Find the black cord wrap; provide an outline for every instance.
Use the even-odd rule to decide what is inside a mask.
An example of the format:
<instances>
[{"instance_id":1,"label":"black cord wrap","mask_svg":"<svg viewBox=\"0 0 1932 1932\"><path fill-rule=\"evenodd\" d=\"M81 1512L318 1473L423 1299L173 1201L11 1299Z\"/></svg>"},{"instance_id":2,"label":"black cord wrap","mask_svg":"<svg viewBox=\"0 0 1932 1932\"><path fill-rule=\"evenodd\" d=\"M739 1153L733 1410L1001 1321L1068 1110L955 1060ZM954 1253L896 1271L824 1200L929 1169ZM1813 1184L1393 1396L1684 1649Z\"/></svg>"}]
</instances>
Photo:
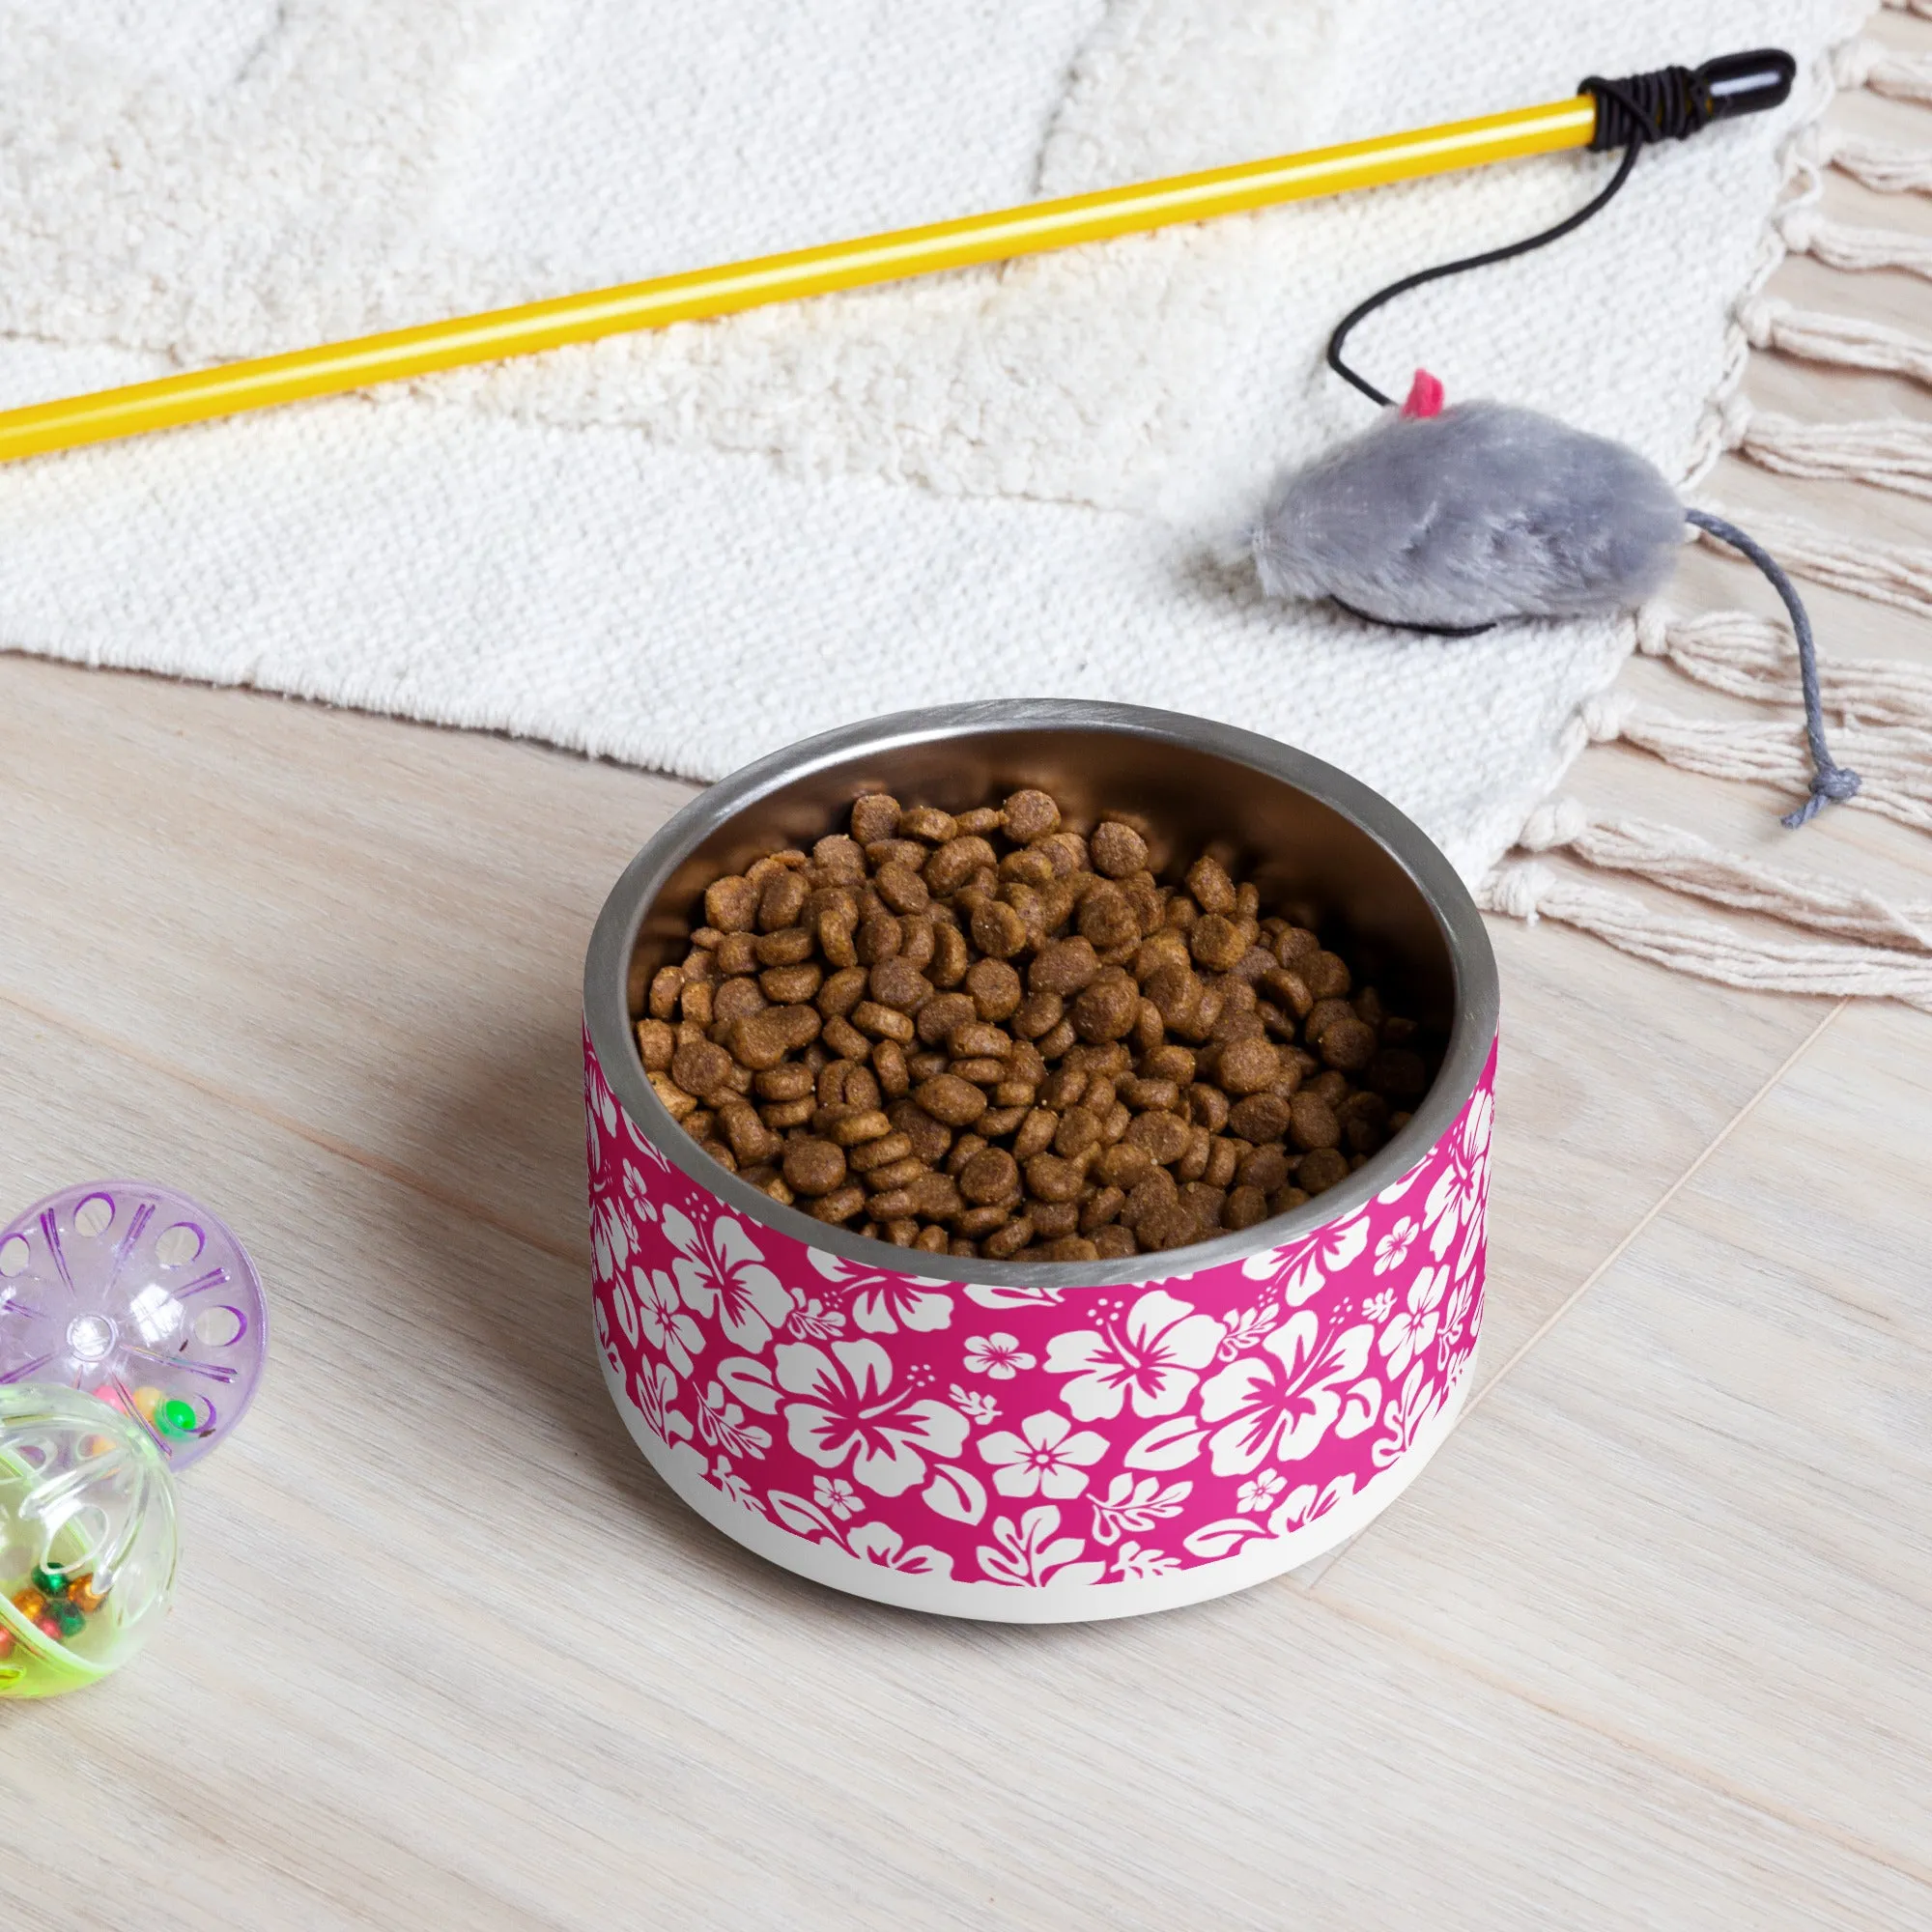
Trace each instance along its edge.
<instances>
[{"instance_id":1,"label":"black cord wrap","mask_svg":"<svg viewBox=\"0 0 1932 1932\"><path fill-rule=\"evenodd\" d=\"M1688 138L1717 119L1716 100L1693 70L1674 66L1611 81L1593 75L1578 82L1577 93L1594 98L1598 112L1596 128L1588 147L1594 153L1650 141Z\"/></svg>"}]
</instances>

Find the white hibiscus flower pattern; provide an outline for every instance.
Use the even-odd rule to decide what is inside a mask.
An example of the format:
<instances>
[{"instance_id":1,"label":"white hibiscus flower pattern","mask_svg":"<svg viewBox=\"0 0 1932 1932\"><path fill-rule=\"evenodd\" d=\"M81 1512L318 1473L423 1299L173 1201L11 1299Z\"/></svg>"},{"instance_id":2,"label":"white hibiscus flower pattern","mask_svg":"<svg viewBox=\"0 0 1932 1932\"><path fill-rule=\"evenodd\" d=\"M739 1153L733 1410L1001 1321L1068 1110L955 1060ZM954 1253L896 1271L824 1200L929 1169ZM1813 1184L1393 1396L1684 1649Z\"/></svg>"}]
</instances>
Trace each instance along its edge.
<instances>
[{"instance_id":1,"label":"white hibiscus flower pattern","mask_svg":"<svg viewBox=\"0 0 1932 1932\"><path fill-rule=\"evenodd\" d=\"M1134 1587L1177 1577L1272 1539L1327 1537L1363 1520L1379 1477L1435 1439L1467 1370L1482 1314L1483 1211L1492 1109L1486 1084L1436 1147L1365 1207L1300 1240L1210 1268L1099 1289L979 1284L904 1274L829 1254L734 1211L649 1148L589 1061L585 1088L597 1341L616 1390L668 1479L880 1572L992 1590Z\"/></svg>"}]
</instances>

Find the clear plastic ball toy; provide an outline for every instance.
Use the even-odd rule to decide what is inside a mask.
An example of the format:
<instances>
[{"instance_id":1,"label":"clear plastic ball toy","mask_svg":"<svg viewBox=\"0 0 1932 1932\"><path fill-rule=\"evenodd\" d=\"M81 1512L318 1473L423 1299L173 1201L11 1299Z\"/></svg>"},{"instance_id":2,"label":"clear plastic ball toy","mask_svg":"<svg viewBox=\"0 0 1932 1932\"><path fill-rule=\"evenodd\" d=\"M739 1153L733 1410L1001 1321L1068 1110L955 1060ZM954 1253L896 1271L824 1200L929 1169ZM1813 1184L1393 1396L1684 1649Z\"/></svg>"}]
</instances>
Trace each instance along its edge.
<instances>
[{"instance_id":1,"label":"clear plastic ball toy","mask_svg":"<svg viewBox=\"0 0 1932 1932\"><path fill-rule=\"evenodd\" d=\"M72 1387L25 1382L0 1386L0 1698L43 1696L80 1688L116 1670L141 1647L166 1614L174 1580L179 1543L173 1482L156 1442L138 1419Z\"/></svg>"}]
</instances>

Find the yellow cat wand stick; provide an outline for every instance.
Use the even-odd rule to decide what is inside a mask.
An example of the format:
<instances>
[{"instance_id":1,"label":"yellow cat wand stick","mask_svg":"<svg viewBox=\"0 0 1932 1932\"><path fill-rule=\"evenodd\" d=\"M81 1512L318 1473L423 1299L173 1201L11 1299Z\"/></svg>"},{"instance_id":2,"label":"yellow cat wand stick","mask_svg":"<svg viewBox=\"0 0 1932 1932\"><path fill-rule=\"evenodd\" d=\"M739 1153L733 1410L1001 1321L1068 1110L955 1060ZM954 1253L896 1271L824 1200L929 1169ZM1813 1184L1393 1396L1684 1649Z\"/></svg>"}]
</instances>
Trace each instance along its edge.
<instances>
[{"instance_id":1,"label":"yellow cat wand stick","mask_svg":"<svg viewBox=\"0 0 1932 1932\"><path fill-rule=\"evenodd\" d=\"M1564 100L1309 152L1064 198L390 331L0 412L0 461L7 461L640 329L652 328L853 287L891 281L1304 199L1571 148L1622 146L1596 95L1580 93ZM1665 70L1705 89L1704 118L1722 118L1775 104L1788 92L1790 76L1748 65L1762 56L1735 56L1696 71Z\"/></svg>"}]
</instances>

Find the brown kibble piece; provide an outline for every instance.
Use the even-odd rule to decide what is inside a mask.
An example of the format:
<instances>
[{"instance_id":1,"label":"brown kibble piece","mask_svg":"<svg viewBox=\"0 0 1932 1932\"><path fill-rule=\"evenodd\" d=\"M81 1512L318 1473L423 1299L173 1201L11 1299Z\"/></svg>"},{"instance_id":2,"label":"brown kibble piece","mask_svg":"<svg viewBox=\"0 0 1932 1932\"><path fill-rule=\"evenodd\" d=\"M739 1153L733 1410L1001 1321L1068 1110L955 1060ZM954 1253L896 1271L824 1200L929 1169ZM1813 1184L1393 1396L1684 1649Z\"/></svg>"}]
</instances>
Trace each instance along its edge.
<instances>
[{"instance_id":1,"label":"brown kibble piece","mask_svg":"<svg viewBox=\"0 0 1932 1932\"><path fill-rule=\"evenodd\" d=\"M890 865L876 874L873 884L880 897L895 914L914 914L923 911L929 903L930 894L921 873L904 865Z\"/></svg>"},{"instance_id":2,"label":"brown kibble piece","mask_svg":"<svg viewBox=\"0 0 1932 1932\"><path fill-rule=\"evenodd\" d=\"M1127 1138L1106 1148L1095 1161L1094 1171L1104 1184L1126 1189L1132 1189L1153 1170L1154 1164L1149 1151Z\"/></svg>"},{"instance_id":3,"label":"brown kibble piece","mask_svg":"<svg viewBox=\"0 0 1932 1932\"><path fill-rule=\"evenodd\" d=\"M1126 1130L1125 1144L1142 1150L1151 1160L1164 1166L1182 1158L1190 1143L1190 1129L1177 1115L1165 1113L1149 1113L1138 1116Z\"/></svg>"},{"instance_id":4,"label":"brown kibble piece","mask_svg":"<svg viewBox=\"0 0 1932 1932\"><path fill-rule=\"evenodd\" d=\"M1105 883L1093 887L1082 898L1078 910L1078 927L1083 938L1100 951L1112 951L1136 943L1140 935L1140 922L1129 898L1118 886Z\"/></svg>"},{"instance_id":5,"label":"brown kibble piece","mask_svg":"<svg viewBox=\"0 0 1932 1932\"><path fill-rule=\"evenodd\" d=\"M934 844L943 844L955 838L958 829L956 820L949 813L929 806L918 806L902 811L896 829L898 836Z\"/></svg>"},{"instance_id":6,"label":"brown kibble piece","mask_svg":"<svg viewBox=\"0 0 1932 1932\"><path fill-rule=\"evenodd\" d=\"M899 831L902 813L898 801L888 794L866 794L853 803L850 818L851 835L862 846L892 838Z\"/></svg>"},{"instance_id":7,"label":"brown kibble piece","mask_svg":"<svg viewBox=\"0 0 1932 1932\"><path fill-rule=\"evenodd\" d=\"M1156 1208L1141 1217L1133 1230L1143 1250L1159 1252L1188 1244L1197 1238L1200 1232L1193 1210L1178 1201L1173 1204Z\"/></svg>"},{"instance_id":8,"label":"brown kibble piece","mask_svg":"<svg viewBox=\"0 0 1932 1932\"><path fill-rule=\"evenodd\" d=\"M866 871L865 854L858 842L845 835L833 835L816 841L811 850L812 861L827 877L845 882L855 882L864 878Z\"/></svg>"},{"instance_id":9,"label":"brown kibble piece","mask_svg":"<svg viewBox=\"0 0 1932 1932\"><path fill-rule=\"evenodd\" d=\"M1350 1072L1358 1072L1367 1066L1378 1051L1378 1038L1375 1030L1360 1019L1337 1020L1323 1032L1320 1043L1320 1054L1330 1068Z\"/></svg>"},{"instance_id":10,"label":"brown kibble piece","mask_svg":"<svg viewBox=\"0 0 1932 1932\"><path fill-rule=\"evenodd\" d=\"M1053 1141L1053 1152L1071 1161L1100 1144L1102 1129L1100 1118L1084 1106L1075 1106L1063 1114Z\"/></svg>"},{"instance_id":11,"label":"brown kibble piece","mask_svg":"<svg viewBox=\"0 0 1932 1932\"><path fill-rule=\"evenodd\" d=\"M997 858L986 838L978 837L956 838L939 845L926 862L923 875L929 892L936 897L945 897L958 891L981 868L993 868Z\"/></svg>"},{"instance_id":12,"label":"brown kibble piece","mask_svg":"<svg viewBox=\"0 0 1932 1932\"><path fill-rule=\"evenodd\" d=\"M1305 1091L1295 1094L1290 1104L1290 1120L1289 1132L1294 1146L1306 1151L1336 1149L1341 1139L1341 1127L1331 1107L1318 1094Z\"/></svg>"},{"instance_id":13,"label":"brown kibble piece","mask_svg":"<svg viewBox=\"0 0 1932 1932\"><path fill-rule=\"evenodd\" d=\"M706 923L724 933L749 932L755 926L760 895L757 888L743 876L728 876L713 882L704 893Z\"/></svg>"},{"instance_id":14,"label":"brown kibble piece","mask_svg":"<svg viewBox=\"0 0 1932 1932\"><path fill-rule=\"evenodd\" d=\"M723 1088L731 1071L732 1058L724 1048L709 1041L698 1041L678 1048L673 1055L670 1071L680 1089L707 1099Z\"/></svg>"},{"instance_id":15,"label":"brown kibble piece","mask_svg":"<svg viewBox=\"0 0 1932 1932\"><path fill-rule=\"evenodd\" d=\"M1065 1002L1061 995L1045 992L1028 994L1011 1014L1013 1032L1021 1038L1038 1041L1062 1023L1065 1013ZM1041 1046L1042 1054L1048 1050Z\"/></svg>"},{"instance_id":16,"label":"brown kibble piece","mask_svg":"<svg viewBox=\"0 0 1932 1932\"><path fill-rule=\"evenodd\" d=\"M1026 1184L1029 1192L1042 1202L1070 1202L1078 1199L1083 1179L1081 1168L1073 1162L1050 1152L1038 1152L1025 1162Z\"/></svg>"},{"instance_id":17,"label":"brown kibble piece","mask_svg":"<svg viewBox=\"0 0 1932 1932\"><path fill-rule=\"evenodd\" d=\"M1347 1178L1350 1168L1348 1158L1335 1147L1321 1147L1304 1155L1296 1174L1297 1184L1311 1196L1321 1193Z\"/></svg>"},{"instance_id":18,"label":"brown kibble piece","mask_svg":"<svg viewBox=\"0 0 1932 1932\"><path fill-rule=\"evenodd\" d=\"M856 1172L869 1175L912 1156L912 1138L901 1131L890 1131L884 1135L859 1144L848 1151L848 1164Z\"/></svg>"},{"instance_id":19,"label":"brown kibble piece","mask_svg":"<svg viewBox=\"0 0 1932 1932\"><path fill-rule=\"evenodd\" d=\"M821 1197L840 1188L846 1180L847 1164L844 1152L831 1141L817 1138L802 1138L787 1143L782 1158L781 1169L786 1182L796 1193L810 1197Z\"/></svg>"},{"instance_id":20,"label":"brown kibble piece","mask_svg":"<svg viewBox=\"0 0 1932 1932\"><path fill-rule=\"evenodd\" d=\"M1121 1039L1132 1030L1140 1003L1139 992L1129 975L1116 966L1104 970L1076 997L1070 1015L1073 1029L1080 1037L1094 1042Z\"/></svg>"},{"instance_id":21,"label":"brown kibble piece","mask_svg":"<svg viewBox=\"0 0 1932 1932\"><path fill-rule=\"evenodd\" d=\"M1258 1186L1243 1184L1236 1187L1229 1193L1222 1208L1221 1225L1230 1231L1242 1231L1267 1218L1267 1201L1265 1195Z\"/></svg>"},{"instance_id":22,"label":"brown kibble piece","mask_svg":"<svg viewBox=\"0 0 1932 1932\"><path fill-rule=\"evenodd\" d=\"M1130 1257L1139 1251L1137 1242L1131 1230L1118 1223L1112 1223L1096 1231L1092 1237L1096 1250L1097 1258L1103 1260L1117 1260Z\"/></svg>"},{"instance_id":23,"label":"brown kibble piece","mask_svg":"<svg viewBox=\"0 0 1932 1932\"><path fill-rule=\"evenodd\" d=\"M849 1220L863 1209L866 1204L864 1191L855 1184L834 1190L811 1204L810 1210L814 1217L831 1224L838 1224Z\"/></svg>"},{"instance_id":24,"label":"brown kibble piece","mask_svg":"<svg viewBox=\"0 0 1932 1932\"><path fill-rule=\"evenodd\" d=\"M1345 997L1350 989L1351 977L1345 961L1332 952L1319 951L1297 968L1316 1000Z\"/></svg>"},{"instance_id":25,"label":"brown kibble piece","mask_svg":"<svg viewBox=\"0 0 1932 1932\"><path fill-rule=\"evenodd\" d=\"M1001 959L1009 959L1021 952L1028 942L1027 923L1014 905L999 900L991 900L975 909L971 923L971 939L986 955Z\"/></svg>"},{"instance_id":26,"label":"brown kibble piece","mask_svg":"<svg viewBox=\"0 0 1932 1932\"><path fill-rule=\"evenodd\" d=\"M878 1141L891 1135L891 1125L887 1116L876 1108L846 1116L828 1126L826 1137L842 1149L851 1149L863 1143Z\"/></svg>"},{"instance_id":27,"label":"brown kibble piece","mask_svg":"<svg viewBox=\"0 0 1932 1932\"><path fill-rule=\"evenodd\" d=\"M1020 1168L1013 1155L1003 1149L989 1147L971 1156L956 1177L962 1195L977 1206L1005 1201L1018 1194L1020 1183Z\"/></svg>"},{"instance_id":28,"label":"brown kibble piece","mask_svg":"<svg viewBox=\"0 0 1932 1932\"><path fill-rule=\"evenodd\" d=\"M1188 942L1192 957L1202 967L1210 972L1223 973L1230 971L1246 952L1246 937L1242 929L1227 917L1217 913L1205 915L1189 929Z\"/></svg>"},{"instance_id":29,"label":"brown kibble piece","mask_svg":"<svg viewBox=\"0 0 1932 1932\"><path fill-rule=\"evenodd\" d=\"M1026 982L1030 992L1047 992L1065 996L1079 993L1094 980L1102 967L1093 945L1087 937L1053 940L1039 952L1028 968Z\"/></svg>"},{"instance_id":30,"label":"brown kibble piece","mask_svg":"<svg viewBox=\"0 0 1932 1932\"><path fill-rule=\"evenodd\" d=\"M1013 1151L1018 1159L1023 1160L1051 1147L1058 1125L1058 1115L1049 1109L1036 1107L1027 1114L1014 1141Z\"/></svg>"},{"instance_id":31,"label":"brown kibble piece","mask_svg":"<svg viewBox=\"0 0 1932 1932\"><path fill-rule=\"evenodd\" d=\"M675 1049L675 1035L668 1023L661 1019L647 1018L637 1022L636 1031L640 1058L647 1072L661 1072L669 1070Z\"/></svg>"},{"instance_id":32,"label":"brown kibble piece","mask_svg":"<svg viewBox=\"0 0 1932 1932\"><path fill-rule=\"evenodd\" d=\"M1007 836L1020 845L1057 831L1061 815L1057 802L1048 794L1037 789L1023 789L1012 794L1005 800L1002 810L1003 824Z\"/></svg>"},{"instance_id":33,"label":"brown kibble piece","mask_svg":"<svg viewBox=\"0 0 1932 1932\"><path fill-rule=\"evenodd\" d=\"M1304 1017L1302 1030L1304 1038L1311 1047L1317 1046L1327 1028L1338 1021L1353 1019L1353 1009L1347 1000L1331 996L1319 999Z\"/></svg>"},{"instance_id":34,"label":"brown kibble piece","mask_svg":"<svg viewBox=\"0 0 1932 1932\"><path fill-rule=\"evenodd\" d=\"M1230 1110L1226 1124L1228 1132L1257 1145L1278 1139L1289 1129L1292 1102L1277 1093L1267 1092L1251 1095L1236 1103Z\"/></svg>"},{"instance_id":35,"label":"brown kibble piece","mask_svg":"<svg viewBox=\"0 0 1932 1932\"><path fill-rule=\"evenodd\" d=\"M969 1125L985 1112L988 1104L985 1094L975 1085L951 1073L945 1073L922 1082L912 1095L923 1111L946 1125L955 1127Z\"/></svg>"},{"instance_id":36,"label":"brown kibble piece","mask_svg":"<svg viewBox=\"0 0 1932 1932\"><path fill-rule=\"evenodd\" d=\"M1237 910L1236 890L1225 867L1214 858L1204 854L1184 875L1187 891L1203 914L1230 916Z\"/></svg>"},{"instance_id":37,"label":"brown kibble piece","mask_svg":"<svg viewBox=\"0 0 1932 1932\"><path fill-rule=\"evenodd\" d=\"M1258 1094L1271 1087L1280 1074L1281 1063L1276 1047L1264 1038L1253 1037L1236 1040L1221 1049L1216 1078L1225 1093L1242 1096Z\"/></svg>"},{"instance_id":38,"label":"brown kibble piece","mask_svg":"<svg viewBox=\"0 0 1932 1932\"><path fill-rule=\"evenodd\" d=\"M765 881L759 895L757 921L760 930L767 934L794 926L800 919L810 889L801 875L794 870L778 870Z\"/></svg>"},{"instance_id":39,"label":"brown kibble piece","mask_svg":"<svg viewBox=\"0 0 1932 1932\"><path fill-rule=\"evenodd\" d=\"M905 959L894 958L881 961L870 969L868 988L872 1001L907 1014L914 1012L934 992L930 981ZM914 1035L909 1025L906 1034L892 1036L909 1040ZM864 1022L855 1019L855 1023L867 1030Z\"/></svg>"},{"instance_id":40,"label":"brown kibble piece","mask_svg":"<svg viewBox=\"0 0 1932 1932\"><path fill-rule=\"evenodd\" d=\"M1021 1215L1010 1220L980 1241L980 1253L988 1259L1007 1260L1031 1243L1035 1229L1029 1216Z\"/></svg>"},{"instance_id":41,"label":"brown kibble piece","mask_svg":"<svg viewBox=\"0 0 1932 1932\"><path fill-rule=\"evenodd\" d=\"M1020 1006L1024 990L1018 972L1004 960L981 959L970 967L965 976L965 987L975 1004L978 1017L994 1023L1010 1018Z\"/></svg>"},{"instance_id":42,"label":"brown kibble piece","mask_svg":"<svg viewBox=\"0 0 1932 1932\"><path fill-rule=\"evenodd\" d=\"M1112 880L1124 878L1147 867L1149 854L1145 838L1130 826L1113 821L1100 824L1090 837L1089 844L1094 869Z\"/></svg>"}]
</instances>

